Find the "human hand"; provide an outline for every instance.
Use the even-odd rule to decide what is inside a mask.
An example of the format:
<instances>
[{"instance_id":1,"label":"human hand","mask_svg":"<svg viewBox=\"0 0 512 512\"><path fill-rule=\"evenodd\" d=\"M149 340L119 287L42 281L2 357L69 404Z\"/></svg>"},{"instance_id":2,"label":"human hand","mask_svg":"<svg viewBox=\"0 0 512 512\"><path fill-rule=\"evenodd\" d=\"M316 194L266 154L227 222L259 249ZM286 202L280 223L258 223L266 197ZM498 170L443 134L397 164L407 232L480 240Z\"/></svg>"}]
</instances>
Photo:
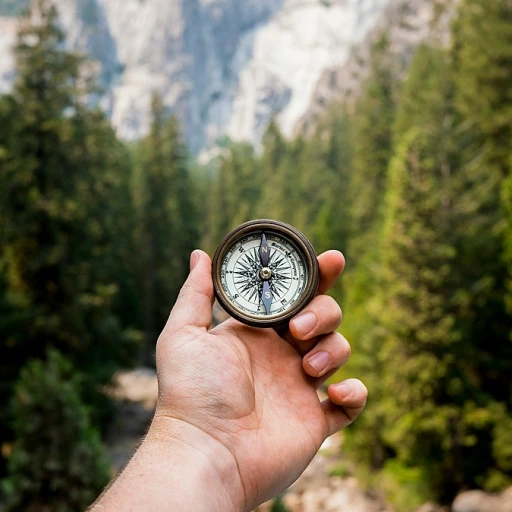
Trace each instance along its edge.
<instances>
[{"instance_id":1,"label":"human hand","mask_svg":"<svg viewBox=\"0 0 512 512\"><path fill-rule=\"evenodd\" d=\"M124 471L93 507L93 511L142 510L155 512L160 510L206 512L247 511L284 490L302 473L327 437L354 421L366 404L367 390L359 380L351 379L328 387L328 399L320 403L316 390L350 357L350 346L341 334L334 332L341 320L341 310L334 300L324 294L333 284L343 269L344 259L340 252L330 251L319 256L320 278L319 293L311 303L290 322L288 331L247 327L232 318L208 331L212 321L213 289L210 258L203 251L195 251L191 257L191 271L157 344L156 350L159 390L156 412L146 438Z\"/></svg>"},{"instance_id":2,"label":"human hand","mask_svg":"<svg viewBox=\"0 0 512 512\"><path fill-rule=\"evenodd\" d=\"M341 320L341 311L334 299L324 294L334 283L344 267L344 258L338 251L329 251L319 257L321 280L317 297L291 322L288 331L279 333L274 330L249 327L230 319L208 331L212 318L213 290L210 258L204 253L196 250L191 257L192 270L157 344L157 364L159 383L159 398L152 428L177 432L199 429L204 439L220 447L217 457L222 453L226 460L222 468L233 466L228 485L238 487L242 502L240 509L248 510L284 490L302 473L318 450L325 438L354 421L366 404L367 390L359 380L351 379L328 387L328 399L320 403L316 391L350 356L350 346L341 334L334 332Z\"/></svg>"}]
</instances>

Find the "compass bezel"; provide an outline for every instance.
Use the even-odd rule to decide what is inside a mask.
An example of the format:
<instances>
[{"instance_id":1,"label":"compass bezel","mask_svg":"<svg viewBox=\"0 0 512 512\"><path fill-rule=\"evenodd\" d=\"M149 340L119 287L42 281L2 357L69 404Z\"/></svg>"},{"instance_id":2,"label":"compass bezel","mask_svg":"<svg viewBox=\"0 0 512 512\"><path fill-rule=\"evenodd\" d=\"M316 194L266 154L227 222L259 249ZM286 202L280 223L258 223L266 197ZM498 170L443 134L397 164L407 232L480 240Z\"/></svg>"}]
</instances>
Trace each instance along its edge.
<instances>
[{"instance_id":1,"label":"compass bezel","mask_svg":"<svg viewBox=\"0 0 512 512\"><path fill-rule=\"evenodd\" d=\"M313 299L317 292L319 283L319 269L318 262L314 248L307 238L296 228L283 222L269 219L259 219L247 222L239 226L225 236L215 252L212 263L212 275L215 295L219 303L228 314L242 323L255 327L271 328L281 326L286 323L299 312ZM291 241L301 253L306 266L306 285L300 297L291 308L283 312L266 316L254 315L239 309L227 295L222 286L221 271L223 260L229 249L241 239L253 232L274 232Z\"/></svg>"}]
</instances>

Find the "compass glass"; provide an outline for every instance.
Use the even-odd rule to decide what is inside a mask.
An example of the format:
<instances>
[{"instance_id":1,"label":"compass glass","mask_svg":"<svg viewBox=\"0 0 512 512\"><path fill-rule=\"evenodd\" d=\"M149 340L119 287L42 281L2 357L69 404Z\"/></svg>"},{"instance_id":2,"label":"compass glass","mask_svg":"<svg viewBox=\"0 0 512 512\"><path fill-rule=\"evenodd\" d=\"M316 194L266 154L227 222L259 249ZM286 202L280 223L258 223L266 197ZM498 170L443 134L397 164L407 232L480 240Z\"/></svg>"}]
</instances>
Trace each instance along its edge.
<instances>
[{"instance_id":1,"label":"compass glass","mask_svg":"<svg viewBox=\"0 0 512 512\"><path fill-rule=\"evenodd\" d=\"M276 232L264 230L252 232L241 238L228 248L222 259L220 269L220 283L226 295L235 307L247 314L255 316L266 317L283 314L295 305L304 293L308 279L306 263L302 254L291 240Z\"/></svg>"}]
</instances>

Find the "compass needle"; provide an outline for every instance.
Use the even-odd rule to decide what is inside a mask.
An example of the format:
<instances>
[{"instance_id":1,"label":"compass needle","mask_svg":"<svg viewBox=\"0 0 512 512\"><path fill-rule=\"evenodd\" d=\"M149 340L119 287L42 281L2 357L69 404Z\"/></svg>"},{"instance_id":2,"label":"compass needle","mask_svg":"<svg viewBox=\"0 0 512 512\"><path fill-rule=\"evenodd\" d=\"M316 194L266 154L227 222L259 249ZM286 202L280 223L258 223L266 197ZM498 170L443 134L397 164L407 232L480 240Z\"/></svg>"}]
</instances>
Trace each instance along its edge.
<instances>
[{"instance_id":1,"label":"compass needle","mask_svg":"<svg viewBox=\"0 0 512 512\"><path fill-rule=\"evenodd\" d=\"M265 308L267 316L268 315L270 314L271 306L273 298L272 290L271 289L268 281L264 281L263 286L262 295L261 299Z\"/></svg>"}]
</instances>

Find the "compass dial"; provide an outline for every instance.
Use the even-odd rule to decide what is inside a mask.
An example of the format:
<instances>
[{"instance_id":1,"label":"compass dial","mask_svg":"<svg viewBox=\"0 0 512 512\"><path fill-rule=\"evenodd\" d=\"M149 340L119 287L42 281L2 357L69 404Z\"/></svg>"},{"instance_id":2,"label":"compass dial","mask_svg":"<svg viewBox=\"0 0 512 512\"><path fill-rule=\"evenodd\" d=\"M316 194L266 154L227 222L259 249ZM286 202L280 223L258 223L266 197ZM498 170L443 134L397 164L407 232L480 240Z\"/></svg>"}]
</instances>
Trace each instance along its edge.
<instances>
[{"instance_id":1,"label":"compass dial","mask_svg":"<svg viewBox=\"0 0 512 512\"><path fill-rule=\"evenodd\" d=\"M318 284L318 271L316 257L311 246L302 234L290 226L276 221L252 221L241 226L228 235L217 251L213 263L215 288L217 297L224 308L236 318L250 325L271 327L284 322L305 306L314 295Z\"/></svg>"},{"instance_id":2,"label":"compass dial","mask_svg":"<svg viewBox=\"0 0 512 512\"><path fill-rule=\"evenodd\" d=\"M288 240L273 232L253 233L246 236L233 245L226 254L221 265L221 278L222 286L226 294L241 310L251 314L262 316L281 313L290 308L300 298L307 281L307 271L304 260L295 245ZM268 264L264 267L260 260L259 250L263 233L268 242ZM267 297L273 301L267 306L262 299ZM262 272L264 268L269 270L269 278L265 279L266 273ZM263 291L265 282L268 282L268 290Z\"/></svg>"}]
</instances>

